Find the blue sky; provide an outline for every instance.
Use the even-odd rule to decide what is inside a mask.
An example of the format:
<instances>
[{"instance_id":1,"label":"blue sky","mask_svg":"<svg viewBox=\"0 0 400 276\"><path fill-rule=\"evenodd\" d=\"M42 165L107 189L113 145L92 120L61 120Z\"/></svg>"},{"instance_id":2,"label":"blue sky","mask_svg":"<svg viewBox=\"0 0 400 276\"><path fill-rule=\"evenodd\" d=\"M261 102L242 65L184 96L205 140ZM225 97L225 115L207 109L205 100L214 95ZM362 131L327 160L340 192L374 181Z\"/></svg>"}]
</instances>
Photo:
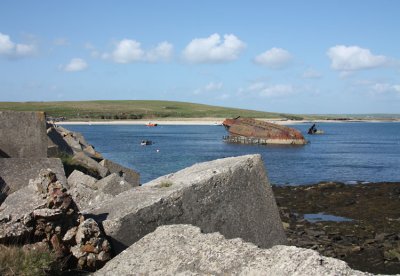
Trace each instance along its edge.
<instances>
[{"instance_id":1,"label":"blue sky","mask_svg":"<svg viewBox=\"0 0 400 276\"><path fill-rule=\"evenodd\" d=\"M302 113L399 113L400 99L400 16L400 1L393 0L369 1L231 1L24 1L0 1L0 101L54 101L77 100L135 99L175 100L277 112Z\"/></svg>"}]
</instances>

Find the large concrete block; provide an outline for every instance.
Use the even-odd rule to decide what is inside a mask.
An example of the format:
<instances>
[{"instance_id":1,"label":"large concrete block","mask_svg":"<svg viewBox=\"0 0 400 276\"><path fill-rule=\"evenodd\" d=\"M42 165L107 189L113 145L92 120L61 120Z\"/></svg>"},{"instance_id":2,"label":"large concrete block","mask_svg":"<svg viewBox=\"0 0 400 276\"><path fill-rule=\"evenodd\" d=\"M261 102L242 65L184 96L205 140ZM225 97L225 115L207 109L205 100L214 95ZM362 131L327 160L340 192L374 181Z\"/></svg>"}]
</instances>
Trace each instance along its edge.
<instances>
[{"instance_id":1,"label":"large concrete block","mask_svg":"<svg viewBox=\"0 0 400 276\"><path fill-rule=\"evenodd\" d=\"M7 184L5 182L1 176L0 177L0 205L1 205L8 195L9 193L9 188Z\"/></svg>"},{"instance_id":2,"label":"large concrete block","mask_svg":"<svg viewBox=\"0 0 400 276\"><path fill-rule=\"evenodd\" d=\"M81 165L93 171L97 174L98 174L100 178L103 178L109 174L109 170L101 165L93 159L89 157L83 152L78 152L73 156L72 160L76 163Z\"/></svg>"},{"instance_id":3,"label":"large concrete block","mask_svg":"<svg viewBox=\"0 0 400 276\"><path fill-rule=\"evenodd\" d=\"M261 247L267 248L277 244L286 244L286 239L272 190L268 182L265 169L260 155L248 155L239 157L226 158L198 164L180 171L176 173L161 177L148 183L118 195L113 199L105 202L96 208L86 211L93 214L99 220L103 220L103 226L107 235L111 237L113 248L116 252L120 252L149 233L155 230L158 226L166 224L190 224L198 226L205 232L220 232L227 238L233 238L240 237Z\"/></svg>"},{"instance_id":4,"label":"large concrete block","mask_svg":"<svg viewBox=\"0 0 400 276\"><path fill-rule=\"evenodd\" d=\"M80 171L76 170L74 170L69 176L67 180L70 188L74 187L80 184L83 185L88 186L88 187L93 189L95 188L95 184L97 181L97 179L91 176L87 175Z\"/></svg>"},{"instance_id":5,"label":"large concrete block","mask_svg":"<svg viewBox=\"0 0 400 276\"><path fill-rule=\"evenodd\" d=\"M56 158L0 158L0 177L2 178L9 188L9 194L10 194L28 185L30 179L34 179L38 176L41 169L45 169L49 168L56 174L57 178L63 186L68 187L63 165L60 159Z\"/></svg>"},{"instance_id":6,"label":"large concrete block","mask_svg":"<svg viewBox=\"0 0 400 276\"><path fill-rule=\"evenodd\" d=\"M97 276L106 275L148 275L306 275L371 275L359 271L353 270L343 261L323 256L315 251L291 246L278 245L268 249L261 249L250 243L244 242L240 239L227 240L220 233L202 234L199 228L188 225L171 225L160 227L154 232L146 236L110 261L101 269L93 274Z\"/></svg>"},{"instance_id":7,"label":"large concrete block","mask_svg":"<svg viewBox=\"0 0 400 276\"><path fill-rule=\"evenodd\" d=\"M127 182L121 177L115 173L113 173L108 176L100 180L95 183L95 188L103 192L114 196L119 194L125 191L129 190L133 188L131 184Z\"/></svg>"},{"instance_id":8,"label":"large concrete block","mask_svg":"<svg viewBox=\"0 0 400 276\"><path fill-rule=\"evenodd\" d=\"M47 139L45 113L43 112L26 112L4 111L0 111L0 143L1 155L4 157L14 157L27 158L31 157L38 158L43 158L47 157Z\"/></svg>"},{"instance_id":9,"label":"large concrete block","mask_svg":"<svg viewBox=\"0 0 400 276\"><path fill-rule=\"evenodd\" d=\"M71 155L73 154L73 150L71 148L64 139L62 135L53 127L51 127L47 130L48 140L48 157L56 157L63 153Z\"/></svg>"},{"instance_id":10,"label":"large concrete block","mask_svg":"<svg viewBox=\"0 0 400 276\"><path fill-rule=\"evenodd\" d=\"M82 210L90 208L97 206L103 202L111 199L115 197L113 196L105 193L99 190L96 190L84 184L78 182L78 183L69 189L68 192L72 197L77 206L78 206L79 210Z\"/></svg>"},{"instance_id":11,"label":"large concrete block","mask_svg":"<svg viewBox=\"0 0 400 276\"><path fill-rule=\"evenodd\" d=\"M125 167L121 165L106 159L104 159L99 163L103 166L107 168L110 172L111 173L115 173L122 177L130 184L134 187L140 185L140 174L137 172L131 169Z\"/></svg>"}]
</instances>

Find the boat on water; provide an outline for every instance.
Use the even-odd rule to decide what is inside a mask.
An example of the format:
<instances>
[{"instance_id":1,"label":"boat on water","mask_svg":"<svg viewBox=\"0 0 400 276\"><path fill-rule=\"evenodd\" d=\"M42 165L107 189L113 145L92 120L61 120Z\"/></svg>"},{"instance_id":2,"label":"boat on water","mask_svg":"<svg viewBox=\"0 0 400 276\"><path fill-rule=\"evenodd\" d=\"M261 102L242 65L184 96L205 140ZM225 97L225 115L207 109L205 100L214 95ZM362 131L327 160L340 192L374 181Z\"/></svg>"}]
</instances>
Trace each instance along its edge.
<instances>
[{"instance_id":1,"label":"boat on water","mask_svg":"<svg viewBox=\"0 0 400 276\"><path fill-rule=\"evenodd\" d=\"M144 146L151 145L154 143L150 140L142 140L140 144L142 145L140 146Z\"/></svg>"},{"instance_id":2,"label":"boat on water","mask_svg":"<svg viewBox=\"0 0 400 276\"><path fill-rule=\"evenodd\" d=\"M276 144L299 145L305 145L307 142L302 134L299 130L285 126L249 118L236 117L238 118L224 120L223 124L229 132L229 136L224 137L225 141L234 143L257 144Z\"/></svg>"},{"instance_id":3,"label":"boat on water","mask_svg":"<svg viewBox=\"0 0 400 276\"><path fill-rule=\"evenodd\" d=\"M320 134L324 134L324 131L322 130L317 129L316 124L313 124L309 129L307 133L311 135Z\"/></svg>"},{"instance_id":4,"label":"boat on water","mask_svg":"<svg viewBox=\"0 0 400 276\"><path fill-rule=\"evenodd\" d=\"M146 126L150 127L154 127L159 125L156 123L148 122L146 125Z\"/></svg>"}]
</instances>

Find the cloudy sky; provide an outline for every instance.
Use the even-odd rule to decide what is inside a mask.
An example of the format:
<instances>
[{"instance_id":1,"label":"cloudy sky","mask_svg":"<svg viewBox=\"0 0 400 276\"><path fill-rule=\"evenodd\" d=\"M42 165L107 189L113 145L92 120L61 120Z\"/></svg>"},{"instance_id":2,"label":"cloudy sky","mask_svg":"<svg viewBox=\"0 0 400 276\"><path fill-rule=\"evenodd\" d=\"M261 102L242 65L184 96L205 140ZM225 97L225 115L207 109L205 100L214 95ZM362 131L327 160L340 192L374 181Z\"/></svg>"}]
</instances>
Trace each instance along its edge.
<instances>
[{"instance_id":1,"label":"cloudy sky","mask_svg":"<svg viewBox=\"0 0 400 276\"><path fill-rule=\"evenodd\" d=\"M277 1L230 1L218 0L186 1L182 0L156 1L49 1L13 1L0 1L0 101L47 101L111 99L152 99L184 101L277 112L302 113L400 113L400 1L393 0Z\"/></svg>"}]
</instances>

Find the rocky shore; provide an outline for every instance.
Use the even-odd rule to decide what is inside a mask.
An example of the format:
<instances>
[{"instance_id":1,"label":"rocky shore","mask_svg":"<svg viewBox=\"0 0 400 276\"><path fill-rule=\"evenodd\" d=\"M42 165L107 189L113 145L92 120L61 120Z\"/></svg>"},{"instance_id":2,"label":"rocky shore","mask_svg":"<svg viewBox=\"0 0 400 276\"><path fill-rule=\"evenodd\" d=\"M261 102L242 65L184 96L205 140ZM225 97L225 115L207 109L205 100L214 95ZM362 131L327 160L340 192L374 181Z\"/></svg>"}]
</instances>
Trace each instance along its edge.
<instances>
[{"instance_id":1,"label":"rocky shore","mask_svg":"<svg viewBox=\"0 0 400 276\"><path fill-rule=\"evenodd\" d=\"M322 183L311 186L271 187L261 155L247 155L221 159L200 163L141 185L139 173L106 159L78 133L46 123L44 114L39 112L22 113L0 112L0 275L26 275L83 274L96 271L96 275L122 275L141 274L162 275L185 274L208 275L212 274L323 275L370 275L361 271L392 274L400 272L400 236L398 232L400 221L400 183L382 183L362 185L347 185L340 183ZM42 251L54 257L50 264L24 268L30 273L19 273L7 262L2 262L6 249L18 247L26 252ZM310 214L341 215L341 222L323 221L308 221ZM51 264L57 264L56 269L49 269Z\"/></svg>"},{"instance_id":2,"label":"rocky shore","mask_svg":"<svg viewBox=\"0 0 400 276\"><path fill-rule=\"evenodd\" d=\"M374 183L350 185L330 182L307 186L272 186L277 201L287 237L290 245L313 249L325 256L337 258L345 261L354 269L373 273L394 274L400 272L400 183ZM333 219L338 221L323 221L324 215L334 215ZM316 214L317 219L311 220L307 214Z\"/></svg>"}]
</instances>

